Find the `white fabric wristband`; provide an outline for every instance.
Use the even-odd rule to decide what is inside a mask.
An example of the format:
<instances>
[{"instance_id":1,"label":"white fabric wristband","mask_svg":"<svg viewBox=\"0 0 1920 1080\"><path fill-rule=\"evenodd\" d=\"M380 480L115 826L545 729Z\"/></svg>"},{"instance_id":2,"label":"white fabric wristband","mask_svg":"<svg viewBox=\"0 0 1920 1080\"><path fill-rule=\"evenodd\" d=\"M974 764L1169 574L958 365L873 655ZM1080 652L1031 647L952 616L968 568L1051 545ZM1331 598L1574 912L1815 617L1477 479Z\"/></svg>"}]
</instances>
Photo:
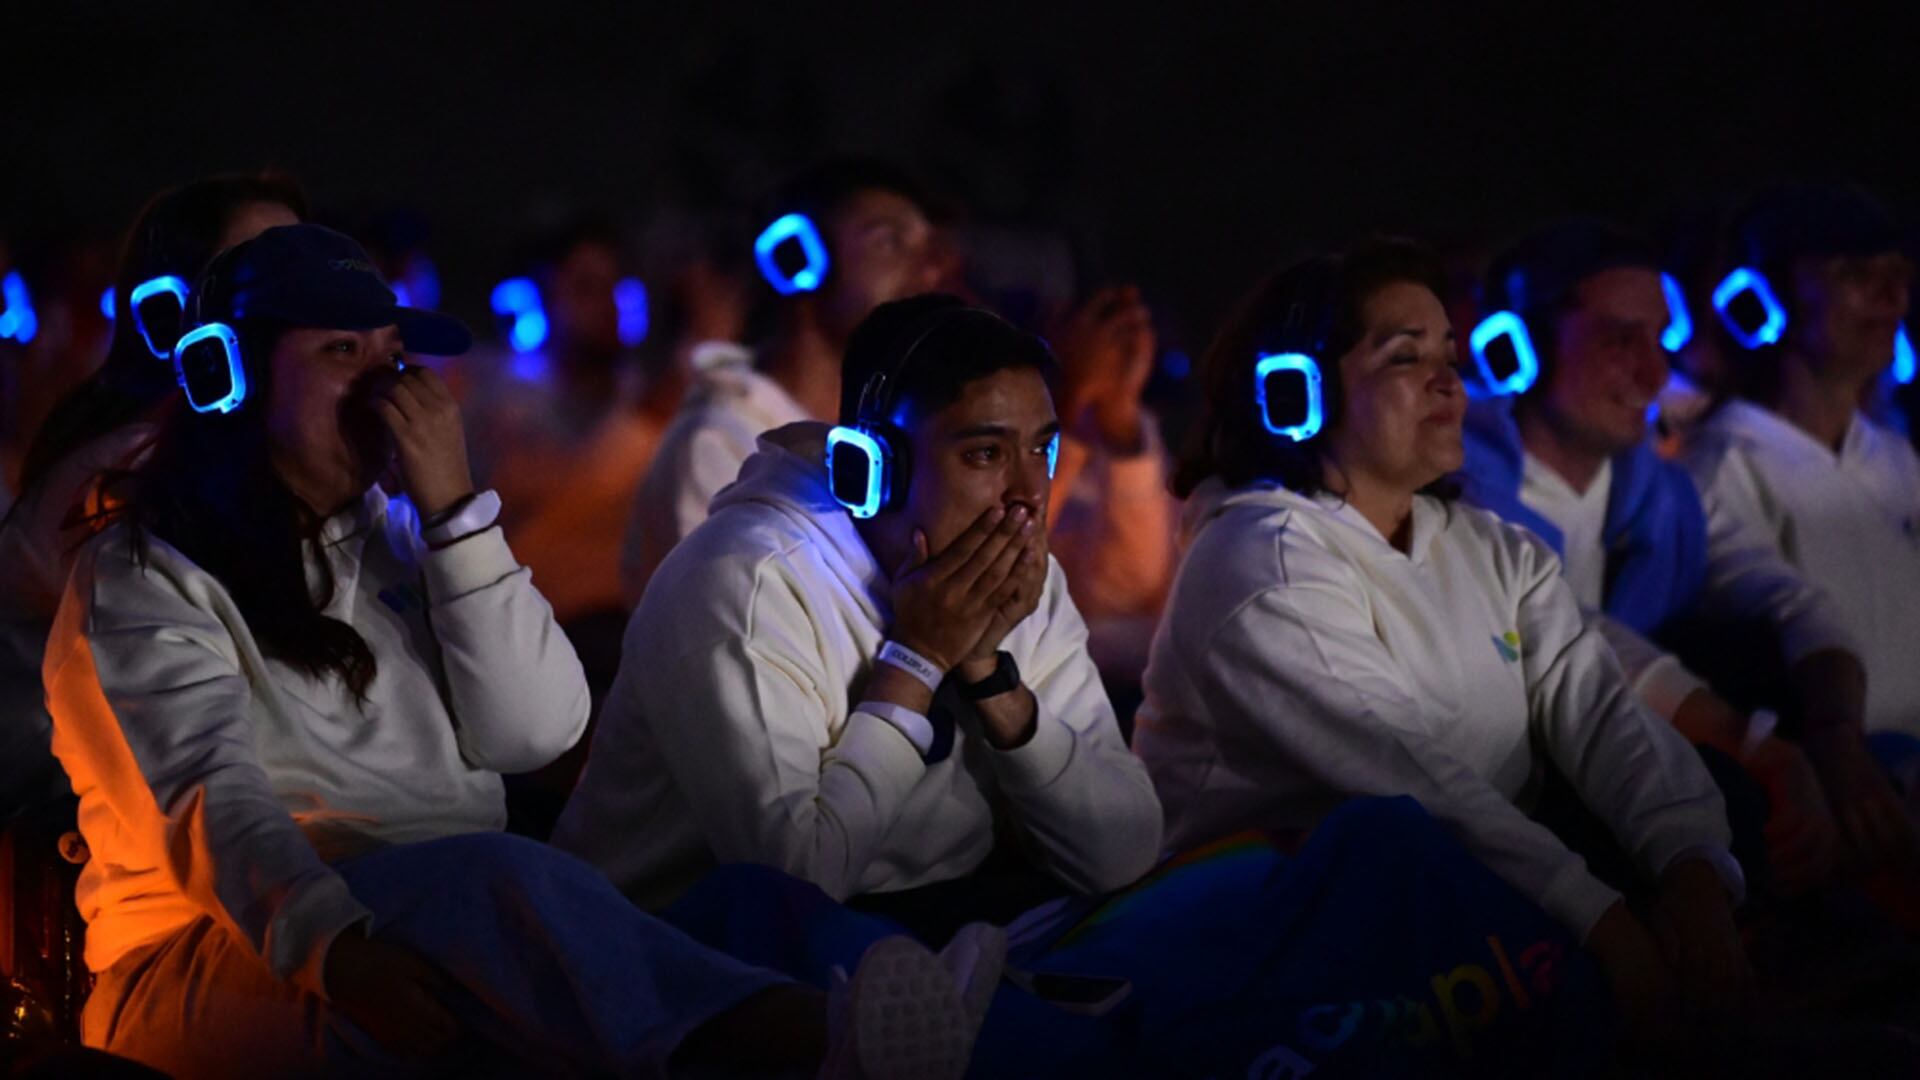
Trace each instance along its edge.
<instances>
[{"instance_id":1,"label":"white fabric wristband","mask_svg":"<svg viewBox=\"0 0 1920 1080\"><path fill-rule=\"evenodd\" d=\"M501 500L495 491L488 490L471 497L458 512L436 525L422 528L421 537L428 545L440 546L481 531L493 525L501 512Z\"/></svg>"},{"instance_id":2,"label":"white fabric wristband","mask_svg":"<svg viewBox=\"0 0 1920 1080\"><path fill-rule=\"evenodd\" d=\"M917 753L924 758L932 748L935 736L931 722L924 715L904 706L888 702L862 701L854 711L871 714L898 730L914 747Z\"/></svg>"},{"instance_id":3,"label":"white fabric wristband","mask_svg":"<svg viewBox=\"0 0 1920 1080\"><path fill-rule=\"evenodd\" d=\"M945 672L920 654L894 641L888 640L883 643L877 655L877 660L907 672L925 685L930 691L937 692Z\"/></svg>"}]
</instances>

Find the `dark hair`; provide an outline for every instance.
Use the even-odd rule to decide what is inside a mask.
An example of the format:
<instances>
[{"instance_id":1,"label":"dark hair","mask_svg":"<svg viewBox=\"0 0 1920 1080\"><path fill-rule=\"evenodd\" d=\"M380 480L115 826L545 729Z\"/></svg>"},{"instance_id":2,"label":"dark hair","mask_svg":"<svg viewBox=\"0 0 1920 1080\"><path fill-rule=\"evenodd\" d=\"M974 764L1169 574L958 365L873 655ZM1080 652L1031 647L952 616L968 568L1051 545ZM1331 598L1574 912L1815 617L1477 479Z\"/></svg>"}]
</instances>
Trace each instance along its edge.
<instances>
[{"instance_id":1,"label":"dark hair","mask_svg":"<svg viewBox=\"0 0 1920 1080\"><path fill-rule=\"evenodd\" d=\"M299 184L290 175L269 170L255 173L213 175L155 195L141 211L128 231L114 285L116 319L107 357L99 371L67 393L52 409L32 440L23 462L19 503L26 503L58 462L87 443L142 418L176 389L172 369L149 353L131 313L130 292L147 279L168 273L192 282L214 256L224 233L237 211L249 203L268 202L283 205L304 221L308 211L307 199Z\"/></svg>"},{"instance_id":2,"label":"dark hair","mask_svg":"<svg viewBox=\"0 0 1920 1080\"><path fill-rule=\"evenodd\" d=\"M149 535L169 544L225 586L263 653L317 678L337 674L356 697L362 697L376 674L376 660L367 644L349 624L323 614L336 586L327 559L318 558L319 582L309 586L306 547L317 540L324 519L291 491L271 462L264 404L272 394L271 354L289 326L265 321L233 320L249 387L247 398L233 412L200 414L178 407L165 418L146 461L132 470L108 475L110 518L127 524L136 559L146 563ZM210 268L223 268L198 300L206 320L230 318L219 281L232 281L231 263L245 256L246 244L223 254Z\"/></svg>"},{"instance_id":3,"label":"dark hair","mask_svg":"<svg viewBox=\"0 0 1920 1080\"><path fill-rule=\"evenodd\" d=\"M607 218L594 214L582 214L567 219L557 225L527 236L515 246L511 260L513 272L540 278L550 273L577 249L587 245L602 246L614 252L624 260L627 256L627 241L618 228Z\"/></svg>"},{"instance_id":4,"label":"dark hair","mask_svg":"<svg viewBox=\"0 0 1920 1080\"><path fill-rule=\"evenodd\" d=\"M892 407L910 401L920 413L933 413L957 401L968 384L1002 370L1028 367L1051 379L1056 362L1045 342L984 309L970 306L962 299L947 294L925 294L880 304L858 325L849 340L841 368L841 423L858 421L861 395L875 375L886 376L885 402Z\"/></svg>"},{"instance_id":5,"label":"dark hair","mask_svg":"<svg viewBox=\"0 0 1920 1080\"><path fill-rule=\"evenodd\" d=\"M935 208L925 187L905 169L880 159L854 156L839 156L825 159L792 176L779 187L763 212L762 226L783 214L803 213L817 224L826 243L831 220L843 212L854 199L863 192L882 191L898 195L910 201L924 214L935 217ZM834 274L834 261L830 250L826 281L831 281Z\"/></svg>"},{"instance_id":6,"label":"dark hair","mask_svg":"<svg viewBox=\"0 0 1920 1080\"><path fill-rule=\"evenodd\" d=\"M1309 258L1270 275L1238 304L1202 360L1203 414L1172 482L1176 493L1184 498L1209 477L1218 476L1232 488L1270 479L1304 495L1324 490L1322 465L1328 438L1342 421L1344 401L1337 362L1365 336L1364 305L1387 285L1410 281L1442 295L1444 280L1440 263L1426 248L1404 238L1376 237L1360 242L1342 253ZM1254 404L1254 372L1260 354L1299 350L1313 355L1323 366L1324 425L1320 433L1297 444L1268 432Z\"/></svg>"},{"instance_id":7,"label":"dark hair","mask_svg":"<svg viewBox=\"0 0 1920 1080\"><path fill-rule=\"evenodd\" d=\"M1588 218L1577 218L1555 223L1532 233L1491 262L1482 288L1482 311L1514 310L1524 320L1542 370L1525 398L1547 384L1555 356L1559 321L1573 308L1581 283L1606 270L1625 268L1644 269L1657 274L1662 269L1659 258L1651 243L1606 221Z\"/></svg>"}]
</instances>

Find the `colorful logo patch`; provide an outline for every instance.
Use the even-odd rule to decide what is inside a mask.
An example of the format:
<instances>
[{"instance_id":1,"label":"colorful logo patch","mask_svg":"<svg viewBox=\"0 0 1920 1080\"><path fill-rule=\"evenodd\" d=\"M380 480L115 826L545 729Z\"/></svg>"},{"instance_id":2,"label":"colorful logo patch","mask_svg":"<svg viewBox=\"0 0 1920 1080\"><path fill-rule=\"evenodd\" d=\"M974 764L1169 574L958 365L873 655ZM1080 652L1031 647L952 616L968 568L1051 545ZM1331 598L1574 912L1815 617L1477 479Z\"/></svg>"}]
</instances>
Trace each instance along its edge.
<instances>
[{"instance_id":1,"label":"colorful logo patch","mask_svg":"<svg viewBox=\"0 0 1920 1080\"><path fill-rule=\"evenodd\" d=\"M1507 631L1503 636L1490 638L1504 660L1510 663L1518 662L1520 658L1520 649L1521 641L1517 632Z\"/></svg>"}]
</instances>

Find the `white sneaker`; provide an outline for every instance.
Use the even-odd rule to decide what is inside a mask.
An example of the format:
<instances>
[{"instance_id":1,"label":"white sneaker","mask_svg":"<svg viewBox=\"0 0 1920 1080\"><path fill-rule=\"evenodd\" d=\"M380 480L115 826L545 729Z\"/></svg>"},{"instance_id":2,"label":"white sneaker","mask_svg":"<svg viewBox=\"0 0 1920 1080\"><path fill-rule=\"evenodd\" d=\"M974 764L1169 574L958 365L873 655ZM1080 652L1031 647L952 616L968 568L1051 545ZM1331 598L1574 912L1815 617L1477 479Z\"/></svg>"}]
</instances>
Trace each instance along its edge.
<instances>
[{"instance_id":1,"label":"white sneaker","mask_svg":"<svg viewBox=\"0 0 1920 1080\"><path fill-rule=\"evenodd\" d=\"M1005 951L1004 933L983 923L965 927L938 957L910 937L896 936L880 940L867 950L850 981L841 968L832 971L829 993L829 1055L819 1074L822 1080L959 1080L964 1074L977 1032L999 979Z\"/></svg>"}]
</instances>

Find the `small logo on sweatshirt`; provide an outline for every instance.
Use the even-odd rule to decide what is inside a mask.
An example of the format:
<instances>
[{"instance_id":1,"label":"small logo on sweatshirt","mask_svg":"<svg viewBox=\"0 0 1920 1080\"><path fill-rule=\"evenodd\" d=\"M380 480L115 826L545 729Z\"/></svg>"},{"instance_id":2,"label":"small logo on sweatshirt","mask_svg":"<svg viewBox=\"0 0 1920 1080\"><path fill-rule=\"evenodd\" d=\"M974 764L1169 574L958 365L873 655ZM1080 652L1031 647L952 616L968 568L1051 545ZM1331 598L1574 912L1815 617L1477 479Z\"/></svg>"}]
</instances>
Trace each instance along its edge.
<instances>
[{"instance_id":1,"label":"small logo on sweatshirt","mask_svg":"<svg viewBox=\"0 0 1920 1080\"><path fill-rule=\"evenodd\" d=\"M1517 632L1507 631L1504 635L1490 638L1501 656L1507 663L1514 663L1519 661L1521 640Z\"/></svg>"}]
</instances>

